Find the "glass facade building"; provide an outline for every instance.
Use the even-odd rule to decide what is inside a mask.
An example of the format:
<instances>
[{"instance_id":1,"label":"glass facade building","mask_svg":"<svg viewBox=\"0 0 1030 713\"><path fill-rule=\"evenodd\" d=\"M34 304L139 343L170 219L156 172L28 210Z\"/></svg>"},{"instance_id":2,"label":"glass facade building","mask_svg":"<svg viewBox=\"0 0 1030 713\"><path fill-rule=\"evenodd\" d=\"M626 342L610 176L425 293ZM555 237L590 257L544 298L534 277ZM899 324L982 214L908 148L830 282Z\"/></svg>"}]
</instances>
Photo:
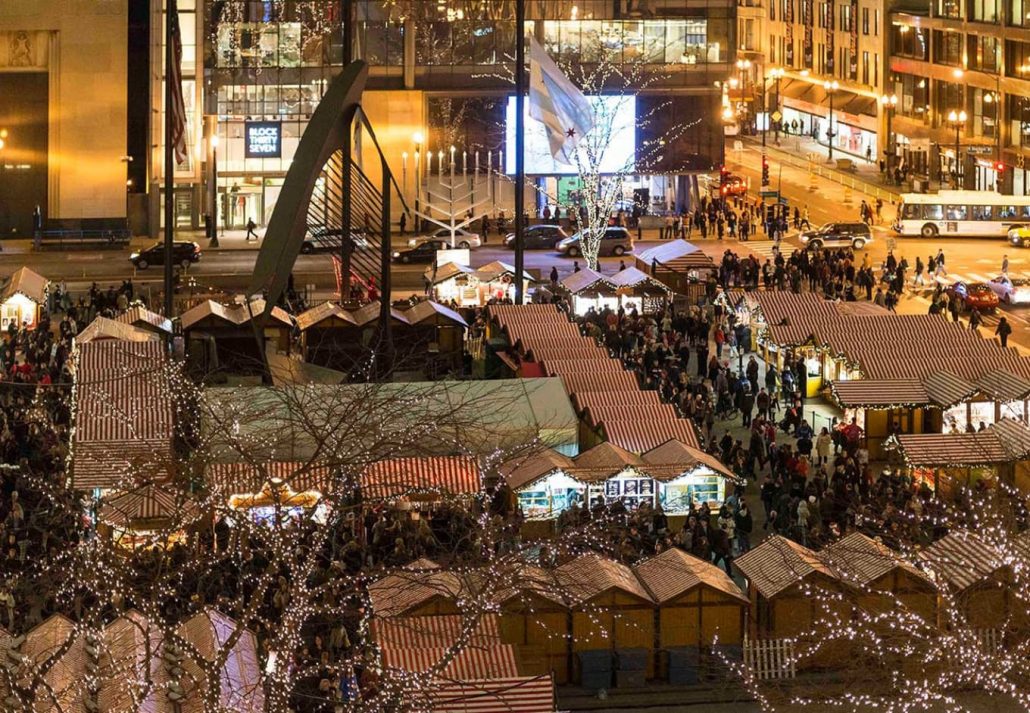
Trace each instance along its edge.
<instances>
[{"instance_id":1,"label":"glass facade building","mask_svg":"<svg viewBox=\"0 0 1030 713\"><path fill-rule=\"evenodd\" d=\"M328 83L344 66L339 0L196 0L197 24L195 75L201 82L197 155L206 158L206 168L195 179L199 183L211 180L217 167L219 226L240 228L250 217L260 224L267 223L297 144ZM495 111L513 91L511 76L515 34L514 1L456 2L445 1L371 2L355 0L354 55L370 64L367 100L370 112L392 124L398 101L410 109L402 121L424 133L428 145L440 146L457 136L468 153L502 150L503 111ZM537 39L558 62L572 64L633 64L650 78L647 90L695 113L704 125L666 153L661 171L682 172L716 168L722 161L721 89L716 84L726 79L735 60L735 3L729 0L660 0L644 8L633 0L528 3L526 31ZM281 125L282 156L260 158L248 157L244 141L247 122L272 121ZM200 187L192 193L194 222L201 222L211 199ZM473 100L491 107L487 113L453 108ZM206 137L216 132L219 138L215 156ZM415 146L397 146L393 154L413 153Z\"/></svg>"}]
</instances>

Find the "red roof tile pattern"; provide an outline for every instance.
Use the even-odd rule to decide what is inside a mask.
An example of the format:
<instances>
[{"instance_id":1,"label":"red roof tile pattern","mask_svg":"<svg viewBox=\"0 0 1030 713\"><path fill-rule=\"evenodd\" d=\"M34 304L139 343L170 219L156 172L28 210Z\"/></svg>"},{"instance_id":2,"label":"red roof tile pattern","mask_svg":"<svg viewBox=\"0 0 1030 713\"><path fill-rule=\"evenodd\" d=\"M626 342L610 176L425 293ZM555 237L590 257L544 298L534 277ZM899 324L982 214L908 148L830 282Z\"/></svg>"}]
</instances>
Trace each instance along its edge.
<instances>
[{"instance_id":1,"label":"red roof tile pattern","mask_svg":"<svg viewBox=\"0 0 1030 713\"><path fill-rule=\"evenodd\" d=\"M1003 554L975 534L965 531L954 531L924 549L920 554L920 558L930 570L957 592L965 591L974 585L984 581L1006 566Z\"/></svg>"},{"instance_id":2,"label":"red roof tile pattern","mask_svg":"<svg viewBox=\"0 0 1030 713\"><path fill-rule=\"evenodd\" d=\"M691 421L676 418L657 421L642 420L638 421L628 420L606 421L602 424L607 439L633 452L642 452L650 450L670 440L678 440L694 448L701 448L696 431Z\"/></svg>"},{"instance_id":3,"label":"red roof tile pattern","mask_svg":"<svg viewBox=\"0 0 1030 713\"><path fill-rule=\"evenodd\" d=\"M477 462L473 458L465 456L427 456L398 458L378 461L368 466L362 476L362 488L364 496L371 499L386 499L400 496L412 492L440 492L455 495L470 495L478 493L481 488L481 476Z\"/></svg>"},{"instance_id":4,"label":"red roof tile pattern","mask_svg":"<svg viewBox=\"0 0 1030 713\"><path fill-rule=\"evenodd\" d=\"M442 681L428 693L428 707L434 713L554 713L557 706L552 679L549 675L534 677L506 678L474 681Z\"/></svg>"},{"instance_id":5,"label":"red roof tile pattern","mask_svg":"<svg viewBox=\"0 0 1030 713\"><path fill-rule=\"evenodd\" d=\"M571 600L580 604L587 604L600 595L612 590L617 590L634 596L648 603L653 603L653 599L640 581L629 567L615 561L591 553L582 555L558 568L557 573L558 579L567 589Z\"/></svg>"},{"instance_id":6,"label":"red roof tile pattern","mask_svg":"<svg viewBox=\"0 0 1030 713\"><path fill-rule=\"evenodd\" d=\"M813 575L820 575L836 581L840 578L822 561L818 554L782 536L776 535L734 560L734 565L765 599L769 599Z\"/></svg>"},{"instance_id":7,"label":"red roof tile pattern","mask_svg":"<svg viewBox=\"0 0 1030 713\"><path fill-rule=\"evenodd\" d=\"M852 381L834 381L831 385L831 392L839 406L843 408L885 408L893 406L903 406L929 403L929 396L921 381L916 379L880 380L861 379Z\"/></svg>"}]
</instances>

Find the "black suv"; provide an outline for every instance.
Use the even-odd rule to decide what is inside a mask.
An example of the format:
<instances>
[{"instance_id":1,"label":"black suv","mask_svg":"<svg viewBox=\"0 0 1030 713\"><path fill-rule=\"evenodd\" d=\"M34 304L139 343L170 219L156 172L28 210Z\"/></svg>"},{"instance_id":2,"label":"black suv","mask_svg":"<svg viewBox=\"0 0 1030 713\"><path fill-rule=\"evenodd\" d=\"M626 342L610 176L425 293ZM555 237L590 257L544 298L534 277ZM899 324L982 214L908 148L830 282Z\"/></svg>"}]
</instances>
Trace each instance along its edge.
<instances>
[{"instance_id":1,"label":"black suv","mask_svg":"<svg viewBox=\"0 0 1030 713\"><path fill-rule=\"evenodd\" d=\"M318 227L310 230L302 244L300 252L304 254L310 254L318 252L333 252L337 253L341 250L342 229L330 229L323 227ZM353 242L355 250L361 250L368 249L370 245L369 241L364 233L357 231L352 231L350 235Z\"/></svg>"},{"instance_id":2,"label":"black suv","mask_svg":"<svg viewBox=\"0 0 1030 713\"><path fill-rule=\"evenodd\" d=\"M599 244L598 255L603 256L613 255L620 256L633 250L633 239L626 227L615 227L607 227ZM579 257L582 253L582 248L580 242L583 231L573 236L562 240L556 246L557 251L569 257Z\"/></svg>"},{"instance_id":3,"label":"black suv","mask_svg":"<svg viewBox=\"0 0 1030 713\"><path fill-rule=\"evenodd\" d=\"M449 248L449 244L440 240L433 239L420 242L414 247L392 252L392 257L393 261L405 264L414 263L431 263L435 260L437 251Z\"/></svg>"},{"instance_id":4,"label":"black suv","mask_svg":"<svg viewBox=\"0 0 1030 713\"><path fill-rule=\"evenodd\" d=\"M173 243L173 262L186 269L190 265L199 261L201 257L201 252L199 244L195 242L177 241ZM164 243L157 243L141 252L134 252L130 254L130 260L137 269L143 270L152 265L164 265Z\"/></svg>"},{"instance_id":5,"label":"black suv","mask_svg":"<svg viewBox=\"0 0 1030 713\"><path fill-rule=\"evenodd\" d=\"M524 249L555 249L561 241L568 237L562 228L557 225L550 225L540 224L527 227L524 233L523 239ZM515 233L509 233L504 239L504 247L515 249Z\"/></svg>"},{"instance_id":6,"label":"black suv","mask_svg":"<svg viewBox=\"0 0 1030 713\"><path fill-rule=\"evenodd\" d=\"M850 247L856 250L860 249L873 240L869 225L862 222L850 222L846 223L829 223L814 231L801 232L800 239L809 249L830 248L845 248Z\"/></svg>"}]
</instances>

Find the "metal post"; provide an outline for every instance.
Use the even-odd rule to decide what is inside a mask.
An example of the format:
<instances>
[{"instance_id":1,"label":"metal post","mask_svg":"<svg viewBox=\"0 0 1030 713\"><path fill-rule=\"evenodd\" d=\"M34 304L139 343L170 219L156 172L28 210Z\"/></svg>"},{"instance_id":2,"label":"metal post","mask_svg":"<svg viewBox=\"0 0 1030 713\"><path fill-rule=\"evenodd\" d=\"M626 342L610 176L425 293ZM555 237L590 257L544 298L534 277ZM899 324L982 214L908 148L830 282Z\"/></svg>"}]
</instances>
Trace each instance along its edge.
<instances>
[{"instance_id":1,"label":"metal post","mask_svg":"<svg viewBox=\"0 0 1030 713\"><path fill-rule=\"evenodd\" d=\"M514 258L516 292L515 293L515 304L522 304L524 300L524 233L525 229L524 210L525 169L524 161L525 145L525 122L524 111L526 84L524 69L525 61L525 0L516 0L516 33L515 84L516 99L515 114L515 159L516 171L514 191L515 213L515 234Z\"/></svg>"},{"instance_id":2,"label":"metal post","mask_svg":"<svg viewBox=\"0 0 1030 713\"><path fill-rule=\"evenodd\" d=\"M828 92L829 102L828 134L828 160L831 164L833 160L833 140L834 136L833 131L833 91Z\"/></svg>"},{"instance_id":3,"label":"metal post","mask_svg":"<svg viewBox=\"0 0 1030 713\"><path fill-rule=\"evenodd\" d=\"M391 295L392 288L391 271L391 172L385 156L380 152L382 171L382 201L381 224L380 263L381 268L380 283L381 292L379 318L382 338L381 346L385 351L383 369L377 371L381 374L389 374L393 366L394 345L392 340Z\"/></svg>"},{"instance_id":4,"label":"metal post","mask_svg":"<svg viewBox=\"0 0 1030 713\"><path fill-rule=\"evenodd\" d=\"M212 187L210 192L211 196L210 218L211 222L211 236L210 247L214 248L219 247L217 218L218 208L218 191L217 184L218 176L217 149L219 141L217 135L212 135L210 139L212 150L212 164L211 177Z\"/></svg>"},{"instance_id":5,"label":"metal post","mask_svg":"<svg viewBox=\"0 0 1030 713\"><path fill-rule=\"evenodd\" d=\"M782 72L782 68L775 78L775 89L774 108L774 112L779 112L780 96L780 81ZM777 121L774 130L774 141L777 146L779 146L779 137L780 121Z\"/></svg>"},{"instance_id":6,"label":"metal post","mask_svg":"<svg viewBox=\"0 0 1030 713\"><path fill-rule=\"evenodd\" d=\"M174 98L171 80L171 74L175 59L173 44L173 19L166 10L165 23L165 61L164 74L165 80L164 165L165 197L164 210L164 290L165 294L164 307L165 318L174 319L173 283L174 279L173 265L174 253L173 247L174 235L174 178L175 162L173 140L173 114L172 109Z\"/></svg>"},{"instance_id":7,"label":"metal post","mask_svg":"<svg viewBox=\"0 0 1030 713\"><path fill-rule=\"evenodd\" d=\"M893 183L893 164L895 157L895 150L892 132L892 118L893 108L888 102L887 106L887 152L886 169L887 175L886 177L888 185Z\"/></svg>"},{"instance_id":8,"label":"metal post","mask_svg":"<svg viewBox=\"0 0 1030 713\"><path fill-rule=\"evenodd\" d=\"M341 258L340 304L344 303L350 296L351 268L351 259L353 248L351 237L352 213L352 178L351 174L352 128L354 114L350 113L349 120L345 123L341 154L341 224L340 228L341 242Z\"/></svg>"},{"instance_id":9,"label":"metal post","mask_svg":"<svg viewBox=\"0 0 1030 713\"><path fill-rule=\"evenodd\" d=\"M353 60L353 0L341 0L342 6L342 35L343 65L346 66Z\"/></svg>"},{"instance_id":10,"label":"metal post","mask_svg":"<svg viewBox=\"0 0 1030 713\"><path fill-rule=\"evenodd\" d=\"M955 182L955 188L960 190L960 123L956 120L955 127L955 168L954 172Z\"/></svg>"}]
</instances>

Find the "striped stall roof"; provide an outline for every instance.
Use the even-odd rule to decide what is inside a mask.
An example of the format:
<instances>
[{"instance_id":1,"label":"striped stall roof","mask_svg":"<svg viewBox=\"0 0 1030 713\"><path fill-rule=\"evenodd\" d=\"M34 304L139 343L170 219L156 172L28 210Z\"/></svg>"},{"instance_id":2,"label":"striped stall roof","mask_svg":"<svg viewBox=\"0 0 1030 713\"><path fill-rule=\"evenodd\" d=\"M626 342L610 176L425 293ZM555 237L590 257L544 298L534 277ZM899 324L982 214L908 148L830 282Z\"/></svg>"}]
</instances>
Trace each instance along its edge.
<instances>
[{"instance_id":1,"label":"striped stall roof","mask_svg":"<svg viewBox=\"0 0 1030 713\"><path fill-rule=\"evenodd\" d=\"M642 454L645 465L644 470L653 477L660 480L673 480L686 473L695 471L700 467L704 467L734 482L740 482L739 477L714 456L705 452L698 447L689 445L677 440L670 440Z\"/></svg>"},{"instance_id":2,"label":"striped stall roof","mask_svg":"<svg viewBox=\"0 0 1030 713\"><path fill-rule=\"evenodd\" d=\"M984 581L1006 566L1003 554L976 535L967 531L958 530L952 532L924 549L920 554L920 559L941 579L946 582L957 592L965 591L974 585Z\"/></svg>"},{"instance_id":3,"label":"striped stall roof","mask_svg":"<svg viewBox=\"0 0 1030 713\"><path fill-rule=\"evenodd\" d=\"M75 344L79 345L94 341L108 339L126 342L142 342L159 340L160 336L153 331L144 329L119 321L99 316L75 336Z\"/></svg>"},{"instance_id":4,"label":"striped stall roof","mask_svg":"<svg viewBox=\"0 0 1030 713\"><path fill-rule=\"evenodd\" d=\"M562 346L546 343L528 350L528 357L531 361L540 362L546 362L550 360L586 360L594 362L607 361L612 361L604 348L587 341L582 341L578 344Z\"/></svg>"},{"instance_id":5,"label":"striped stall roof","mask_svg":"<svg viewBox=\"0 0 1030 713\"><path fill-rule=\"evenodd\" d=\"M164 480L170 477L174 463L171 438L126 442L75 442L72 465L73 469L72 485L77 490L108 489L150 480Z\"/></svg>"},{"instance_id":6,"label":"striped stall roof","mask_svg":"<svg viewBox=\"0 0 1030 713\"><path fill-rule=\"evenodd\" d=\"M599 289L614 290L615 286L610 278L600 273L589 268L584 268L576 272L574 272L562 280L561 284L569 293L574 294L591 289Z\"/></svg>"},{"instance_id":7,"label":"striped stall roof","mask_svg":"<svg viewBox=\"0 0 1030 713\"><path fill-rule=\"evenodd\" d=\"M977 392L978 388L974 385L949 372L937 372L926 376L923 381L923 385L930 399L936 404L944 408L948 408L963 401Z\"/></svg>"},{"instance_id":8,"label":"striped stall roof","mask_svg":"<svg viewBox=\"0 0 1030 713\"><path fill-rule=\"evenodd\" d=\"M638 404L658 404L662 403L658 392L651 390L639 390L630 392L620 391L599 391L581 392L574 394L572 398L579 411L611 406L622 406Z\"/></svg>"},{"instance_id":9,"label":"striped stall roof","mask_svg":"<svg viewBox=\"0 0 1030 713\"><path fill-rule=\"evenodd\" d=\"M528 453L521 453L503 463L498 470L510 488L517 490L524 488L553 473L561 471L568 472L575 466L575 460L550 448L542 451L532 451Z\"/></svg>"},{"instance_id":10,"label":"striped stall roof","mask_svg":"<svg viewBox=\"0 0 1030 713\"><path fill-rule=\"evenodd\" d=\"M423 673L441 666L439 674L447 678L464 680L505 678L519 676L514 645L498 644L488 648L481 648L473 646L462 648L455 653L447 647L393 648L382 647L383 662L386 666L414 673ZM440 665L449 656L453 657L444 667Z\"/></svg>"},{"instance_id":11,"label":"striped stall roof","mask_svg":"<svg viewBox=\"0 0 1030 713\"><path fill-rule=\"evenodd\" d=\"M173 519L180 521L191 518L196 514L189 498L172 490L170 486L147 484L141 488L104 499L99 509L98 518L101 522L121 529L142 528L153 525L156 521Z\"/></svg>"},{"instance_id":12,"label":"striped stall roof","mask_svg":"<svg viewBox=\"0 0 1030 713\"><path fill-rule=\"evenodd\" d=\"M436 564L429 560L421 559L397 570L369 585L368 590L374 613L381 617L399 616L437 597L441 597L447 600L456 600L469 587L457 573L440 569Z\"/></svg>"},{"instance_id":13,"label":"striped stall roof","mask_svg":"<svg viewBox=\"0 0 1030 713\"><path fill-rule=\"evenodd\" d=\"M1030 453L1030 427L1021 421L1010 418L1003 418L987 428L996 433L1003 446L1013 460L1025 459Z\"/></svg>"},{"instance_id":14,"label":"striped stall roof","mask_svg":"<svg viewBox=\"0 0 1030 713\"><path fill-rule=\"evenodd\" d=\"M237 326L246 324L252 319L262 319L266 306L265 300L260 298L252 298L249 304L231 304L227 305L211 300L207 300L188 310L180 316L180 324L184 330L188 330L202 321L211 318ZM271 309L270 318L283 326L292 328L293 324L292 317L282 308L276 306Z\"/></svg>"},{"instance_id":15,"label":"striped stall roof","mask_svg":"<svg viewBox=\"0 0 1030 713\"><path fill-rule=\"evenodd\" d=\"M558 580L566 587L571 600L580 604L587 604L600 595L613 590L617 590L638 598L648 603L653 603L653 599L640 581L629 567L613 560L592 553L582 555L560 566L557 571Z\"/></svg>"},{"instance_id":16,"label":"striped stall roof","mask_svg":"<svg viewBox=\"0 0 1030 713\"><path fill-rule=\"evenodd\" d=\"M631 392L639 391L635 375L627 371L596 374L573 374L561 376L568 393L579 394L586 392L616 392L620 391Z\"/></svg>"},{"instance_id":17,"label":"striped stall roof","mask_svg":"<svg viewBox=\"0 0 1030 713\"><path fill-rule=\"evenodd\" d=\"M694 448L701 448L695 427L690 420L677 418L659 421L641 421L623 420L604 422L602 425L606 438L610 441L634 452L643 452L653 449L670 440L677 440Z\"/></svg>"},{"instance_id":18,"label":"striped stall roof","mask_svg":"<svg viewBox=\"0 0 1030 713\"><path fill-rule=\"evenodd\" d=\"M1014 348L1003 348L997 341L985 339L977 332L937 315L901 315L882 319L841 319L821 324L816 331L814 341L857 364L865 379L921 379L940 372L950 372L961 379L974 382L987 373L1002 370L1021 378L1030 378L1030 357L1022 357Z\"/></svg>"},{"instance_id":19,"label":"striped stall roof","mask_svg":"<svg viewBox=\"0 0 1030 713\"><path fill-rule=\"evenodd\" d=\"M151 330L155 330L167 334L171 334L173 330L171 321L164 316L151 311L142 306L138 305L129 308L127 311L115 317L115 320L125 324Z\"/></svg>"},{"instance_id":20,"label":"striped stall roof","mask_svg":"<svg viewBox=\"0 0 1030 713\"><path fill-rule=\"evenodd\" d=\"M976 386L982 391L1001 401L1008 401L1025 400L1030 397L1030 380L1023 378L1003 369L1000 369L983 374L976 382Z\"/></svg>"},{"instance_id":21,"label":"striped stall roof","mask_svg":"<svg viewBox=\"0 0 1030 713\"><path fill-rule=\"evenodd\" d=\"M471 495L480 492L482 482L479 467L475 459L467 456L425 456L397 458L378 461L368 466L362 475L362 488L364 496L371 499L386 499L400 496L412 492L434 492L455 495Z\"/></svg>"},{"instance_id":22,"label":"striped stall roof","mask_svg":"<svg viewBox=\"0 0 1030 713\"><path fill-rule=\"evenodd\" d=\"M736 559L733 564L756 590L766 599L770 599L787 589L813 575L820 575L839 582L839 577L821 560L818 554L801 545L779 535L775 535Z\"/></svg>"},{"instance_id":23,"label":"striped stall roof","mask_svg":"<svg viewBox=\"0 0 1030 713\"><path fill-rule=\"evenodd\" d=\"M324 491L328 488L334 469L327 465L295 461L268 461L259 464L242 462L238 463L212 463L206 467L206 479L208 487L225 494L252 494L261 492L269 483L285 483L295 492Z\"/></svg>"},{"instance_id":24,"label":"striped stall roof","mask_svg":"<svg viewBox=\"0 0 1030 713\"><path fill-rule=\"evenodd\" d=\"M820 554L824 561L844 580L864 587L873 583L896 570L901 569L933 586L931 579L923 572L882 543L859 532L855 532L823 549Z\"/></svg>"},{"instance_id":25,"label":"striped stall roof","mask_svg":"<svg viewBox=\"0 0 1030 713\"><path fill-rule=\"evenodd\" d=\"M21 267L13 273L0 292L0 302L5 302L15 295L22 295L30 299L38 305L45 303L49 280L27 267Z\"/></svg>"},{"instance_id":26,"label":"striped stall roof","mask_svg":"<svg viewBox=\"0 0 1030 713\"><path fill-rule=\"evenodd\" d=\"M501 642L499 615L484 615L477 621L467 621L460 615L427 616L382 618L373 621L373 633L383 652L384 663L391 667L420 673L439 666L457 645L465 628L470 628L465 645L459 649L453 659L441 670L441 674L449 678L468 679L483 679L513 677L519 674L514 648Z\"/></svg>"},{"instance_id":27,"label":"striped stall roof","mask_svg":"<svg viewBox=\"0 0 1030 713\"><path fill-rule=\"evenodd\" d=\"M331 301L327 301L303 312L297 316L296 320L298 329L302 332L328 319L336 319L351 325L357 324L350 311Z\"/></svg>"},{"instance_id":28,"label":"striped stall roof","mask_svg":"<svg viewBox=\"0 0 1030 713\"><path fill-rule=\"evenodd\" d=\"M521 323L544 323L567 319L554 304L538 304L533 303L522 305L504 305L498 304L488 306L487 310L491 318L497 321L502 328L510 324Z\"/></svg>"},{"instance_id":29,"label":"striped stall roof","mask_svg":"<svg viewBox=\"0 0 1030 713\"><path fill-rule=\"evenodd\" d=\"M500 617L495 614L485 614L475 619L467 619L460 614L450 615L402 616L389 618L377 617L372 622L373 635L381 647L390 648L450 647L458 640L465 628L470 629L467 640L469 645L482 648L501 644Z\"/></svg>"},{"instance_id":30,"label":"striped stall roof","mask_svg":"<svg viewBox=\"0 0 1030 713\"><path fill-rule=\"evenodd\" d=\"M131 610L105 626L104 635L107 650L101 659L99 678L103 682L97 696L100 711L137 711L141 713L158 713L164 710L160 701L167 696L163 689L169 684L169 674L157 655L147 656L147 651L158 652L161 646L161 634L159 628L151 626L145 617L135 610ZM139 681L148 681L153 684L142 698Z\"/></svg>"},{"instance_id":31,"label":"striped stall roof","mask_svg":"<svg viewBox=\"0 0 1030 713\"><path fill-rule=\"evenodd\" d=\"M844 408L859 408L863 407L882 408L899 405L925 404L929 402L929 396L921 381L917 379L883 380L862 379L853 381L835 381L831 383L831 392L838 405Z\"/></svg>"},{"instance_id":32,"label":"striped stall roof","mask_svg":"<svg viewBox=\"0 0 1030 713\"><path fill-rule=\"evenodd\" d=\"M575 323L562 319L561 321L541 323L531 323L510 325L505 329L513 345L523 340L533 340L538 341L554 338L578 338L582 336L578 327Z\"/></svg>"},{"instance_id":33,"label":"striped stall roof","mask_svg":"<svg viewBox=\"0 0 1030 713\"><path fill-rule=\"evenodd\" d=\"M708 587L747 604L749 600L733 580L719 567L685 552L678 548L671 548L656 556L639 563L632 568L636 576L647 588L655 601L659 604L667 603L700 586Z\"/></svg>"},{"instance_id":34,"label":"striped stall roof","mask_svg":"<svg viewBox=\"0 0 1030 713\"><path fill-rule=\"evenodd\" d=\"M1009 462L1011 457L995 431L986 428L983 432L971 433L900 434L895 437L897 445L906 464L913 467L948 466L974 466Z\"/></svg>"},{"instance_id":35,"label":"striped stall roof","mask_svg":"<svg viewBox=\"0 0 1030 713\"><path fill-rule=\"evenodd\" d=\"M676 239L645 250L635 256L636 264L643 270L650 270L653 263L657 262L659 266L681 271L687 271L697 269L708 269L716 267L714 261L697 246L682 239Z\"/></svg>"},{"instance_id":36,"label":"striped stall roof","mask_svg":"<svg viewBox=\"0 0 1030 713\"><path fill-rule=\"evenodd\" d=\"M647 273L635 267L630 266L613 274L609 279L618 288L630 288L642 286L651 287L666 293L671 292L670 288Z\"/></svg>"},{"instance_id":37,"label":"striped stall roof","mask_svg":"<svg viewBox=\"0 0 1030 713\"><path fill-rule=\"evenodd\" d=\"M574 468L567 472L577 479L586 482L601 480L605 480L619 474L627 468L635 468L643 465L643 460L637 455L609 441L601 443L581 453L574 458Z\"/></svg>"},{"instance_id":38,"label":"striped stall roof","mask_svg":"<svg viewBox=\"0 0 1030 713\"><path fill-rule=\"evenodd\" d=\"M516 677L477 681L439 681L428 693L428 709L434 713L554 713L556 709L554 686L549 674L536 677Z\"/></svg>"},{"instance_id":39,"label":"striped stall roof","mask_svg":"<svg viewBox=\"0 0 1030 713\"><path fill-rule=\"evenodd\" d=\"M555 376L580 372L599 373L616 373L624 370L619 360L605 358L601 359L547 359L544 363L544 368L548 375Z\"/></svg>"},{"instance_id":40,"label":"striped stall roof","mask_svg":"<svg viewBox=\"0 0 1030 713\"><path fill-rule=\"evenodd\" d=\"M797 294L790 291L756 291L748 294L748 300L756 306L766 324L773 342L782 346L793 346L805 343L811 338L817 324L830 320L840 319L840 314L831 302L814 293L807 292Z\"/></svg>"},{"instance_id":41,"label":"striped stall roof","mask_svg":"<svg viewBox=\"0 0 1030 713\"><path fill-rule=\"evenodd\" d=\"M257 640L253 633L226 615L210 607L197 613L179 627L178 634L192 645L208 663L212 663L220 657L224 657L220 680L220 690L217 698L220 709L239 713L257 713L264 710L264 691L261 677ZM189 690L195 694L188 696L182 707L183 713L201 713L206 710L204 699L206 678L199 665L187 656L182 665L186 672L184 679L197 681L196 687ZM239 636L228 653L224 650L232 636L239 631Z\"/></svg>"},{"instance_id":42,"label":"striped stall roof","mask_svg":"<svg viewBox=\"0 0 1030 713\"><path fill-rule=\"evenodd\" d=\"M602 423L627 420L634 421L640 420L659 421L674 419L679 417L675 407L671 404L660 402L649 404L635 404L627 405L623 404L604 406L599 406L593 409L586 409L584 413L590 423L596 425Z\"/></svg>"}]
</instances>

